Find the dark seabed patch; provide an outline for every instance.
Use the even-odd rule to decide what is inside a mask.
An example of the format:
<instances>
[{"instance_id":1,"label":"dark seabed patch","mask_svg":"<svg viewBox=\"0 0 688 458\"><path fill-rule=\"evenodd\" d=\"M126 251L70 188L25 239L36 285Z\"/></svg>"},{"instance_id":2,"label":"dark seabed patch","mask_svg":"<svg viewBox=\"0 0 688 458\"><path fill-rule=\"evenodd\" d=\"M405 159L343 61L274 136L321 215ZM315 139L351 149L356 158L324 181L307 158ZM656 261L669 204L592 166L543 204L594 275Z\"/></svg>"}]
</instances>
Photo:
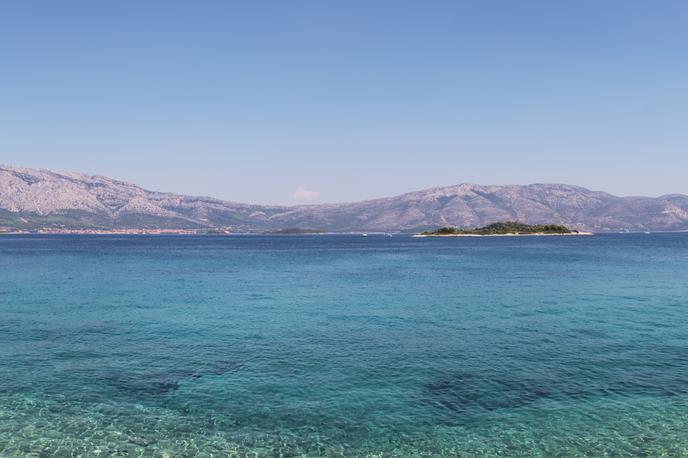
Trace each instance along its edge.
<instances>
[{"instance_id":1,"label":"dark seabed patch","mask_svg":"<svg viewBox=\"0 0 688 458\"><path fill-rule=\"evenodd\" d=\"M257 236L201 237L54 236L0 237L0 456L376 456L399 457L444 456L688 456L688 234L630 234L586 237L418 239L407 236Z\"/></svg>"}]
</instances>

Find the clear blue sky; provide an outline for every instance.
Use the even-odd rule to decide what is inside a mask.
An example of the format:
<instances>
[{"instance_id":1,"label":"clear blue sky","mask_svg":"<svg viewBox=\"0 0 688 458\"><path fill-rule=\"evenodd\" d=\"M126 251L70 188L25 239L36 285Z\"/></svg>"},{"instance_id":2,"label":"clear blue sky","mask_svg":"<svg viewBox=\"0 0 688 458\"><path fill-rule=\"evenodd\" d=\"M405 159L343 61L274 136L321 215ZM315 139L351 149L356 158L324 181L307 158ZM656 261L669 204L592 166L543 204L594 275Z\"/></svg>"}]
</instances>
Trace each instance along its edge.
<instances>
[{"instance_id":1,"label":"clear blue sky","mask_svg":"<svg viewBox=\"0 0 688 458\"><path fill-rule=\"evenodd\" d=\"M104 174L159 190L216 196L230 200L264 203L288 203L311 198L318 202L350 201L463 182L487 184L565 182L625 195L688 192L688 1L674 1L510 1L184 1L15 1L0 2L0 163Z\"/></svg>"}]
</instances>

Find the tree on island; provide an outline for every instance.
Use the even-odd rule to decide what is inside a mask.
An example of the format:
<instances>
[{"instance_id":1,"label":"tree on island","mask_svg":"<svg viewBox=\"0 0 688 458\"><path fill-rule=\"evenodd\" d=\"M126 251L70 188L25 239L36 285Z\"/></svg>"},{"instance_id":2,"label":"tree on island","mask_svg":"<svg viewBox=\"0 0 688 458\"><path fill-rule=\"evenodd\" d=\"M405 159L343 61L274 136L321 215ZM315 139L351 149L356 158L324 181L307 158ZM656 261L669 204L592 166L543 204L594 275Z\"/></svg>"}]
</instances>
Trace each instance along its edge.
<instances>
[{"instance_id":1,"label":"tree on island","mask_svg":"<svg viewBox=\"0 0 688 458\"><path fill-rule=\"evenodd\" d=\"M468 229L462 229L454 227L444 227L431 231L425 231L420 234L424 235L488 235L511 234L563 234L576 233L577 231L569 229L565 226L556 224L532 225L527 224L516 221L509 221L505 222L496 222L483 227Z\"/></svg>"}]
</instances>

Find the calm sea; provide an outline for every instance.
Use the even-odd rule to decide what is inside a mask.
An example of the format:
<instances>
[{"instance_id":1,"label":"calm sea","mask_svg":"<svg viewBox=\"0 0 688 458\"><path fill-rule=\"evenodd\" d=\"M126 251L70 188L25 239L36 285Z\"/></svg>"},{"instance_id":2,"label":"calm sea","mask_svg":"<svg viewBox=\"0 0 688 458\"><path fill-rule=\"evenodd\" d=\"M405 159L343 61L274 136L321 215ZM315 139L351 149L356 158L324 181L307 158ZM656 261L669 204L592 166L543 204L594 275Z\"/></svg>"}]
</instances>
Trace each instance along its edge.
<instances>
[{"instance_id":1,"label":"calm sea","mask_svg":"<svg viewBox=\"0 0 688 458\"><path fill-rule=\"evenodd\" d=\"M0 456L423 456L521 456L688 455L688 234L630 234L583 237L425 238L347 235L190 237L156 236L0 236Z\"/></svg>"}]
</instances>

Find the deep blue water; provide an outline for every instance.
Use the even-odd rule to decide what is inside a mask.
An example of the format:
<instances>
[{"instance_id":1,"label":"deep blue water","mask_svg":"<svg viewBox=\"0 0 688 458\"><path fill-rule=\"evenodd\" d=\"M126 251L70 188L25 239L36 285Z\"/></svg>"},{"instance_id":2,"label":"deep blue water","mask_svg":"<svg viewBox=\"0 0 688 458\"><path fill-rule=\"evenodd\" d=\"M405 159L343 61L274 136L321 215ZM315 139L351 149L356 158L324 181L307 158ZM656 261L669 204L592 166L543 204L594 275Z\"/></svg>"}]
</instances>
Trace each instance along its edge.
<instances>
[{"instance_id":1,"label":"deep blue water","mask_svg":"<svg viewBox=\"0 0 688 458\"><path fill-rule=\"evenodd\" d=\"M0 236L0 456L227 456L524 456L679 455L688 453L688 234L628 234L585 237L425 238L370 236L231 236L227 237L115 236Z\"/></svg>"}]
</instances>

